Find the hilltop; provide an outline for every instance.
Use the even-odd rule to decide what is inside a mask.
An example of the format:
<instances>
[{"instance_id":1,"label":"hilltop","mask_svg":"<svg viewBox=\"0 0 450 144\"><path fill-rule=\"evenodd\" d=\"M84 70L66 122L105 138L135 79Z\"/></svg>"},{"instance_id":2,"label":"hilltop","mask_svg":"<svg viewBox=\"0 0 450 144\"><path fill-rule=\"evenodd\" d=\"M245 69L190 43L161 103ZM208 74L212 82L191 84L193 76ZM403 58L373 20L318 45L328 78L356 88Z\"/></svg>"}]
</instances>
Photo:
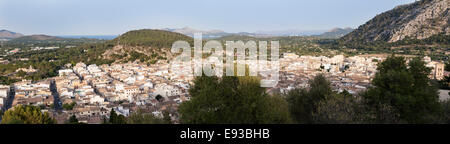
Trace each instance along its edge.
<instances>
[{"instance_id":1,"label":"hilltop","mask_svg":"<svg viewBox=\"0 0 450 144\"><path fill-rule=\"evenodd\" d=\"M140 30L135 30L127 32L116 38L108 42L114 46L107 50L102 54L103 58L113 60L116 62L125 62L138 60L141 62L151 63L155 63L159 60L165 60L173 56L170 51L173 43L180 40L186 41L193 45L193 38L179 33L162 30L146 29Z\"/></svg>"},{"instance_id":2,"label":"hilltop","mask_svg":"<svg viewBox=\"0 0 450 144\"><path fill-rule=\"evenodd\" d=\"M6 30L0 30L0 39L11 39L20 37L24 36L23 34L10 31Z\"/></svg>"},{"instance_id":3,"label":"hilltop","mask_svg":"<svg viewBox=\"0 0 450 144\"><path fill-rule=\"evenodd\" d=\"M163 30L145 29L141 29L143 30L135 30L127 32L112 40L112 42L113 42L119 45L134 46L143 46L157 48L170 48L175 41L182 40L189 41L193 41L193 38L190 37L182 34Z\"/></svg>"},{"instance_id":4,"label":"hilltop","mask_svg":"<svg viewBox=\"0 0 450 144\"><path fill-rule=\"evenodd\" d=\"M335 28L331 30L324 33L320 35L317 36L321 38L334 39L340 38L342 37L353 31L355 29L349 28Z\"/></svg>"},{"instance_id":5,"label":"hilltop","mask_svg":"<svg viewBox=\"0 0 450 144\"><path fill-rule=\"evenodd\" d=\"M13 41L49 41L53 40L55 41L59 40L63 40L63 38L57 37L46 35L31 35L27 36L24 36L10 40Z\"/></svg>"}]
</instances>

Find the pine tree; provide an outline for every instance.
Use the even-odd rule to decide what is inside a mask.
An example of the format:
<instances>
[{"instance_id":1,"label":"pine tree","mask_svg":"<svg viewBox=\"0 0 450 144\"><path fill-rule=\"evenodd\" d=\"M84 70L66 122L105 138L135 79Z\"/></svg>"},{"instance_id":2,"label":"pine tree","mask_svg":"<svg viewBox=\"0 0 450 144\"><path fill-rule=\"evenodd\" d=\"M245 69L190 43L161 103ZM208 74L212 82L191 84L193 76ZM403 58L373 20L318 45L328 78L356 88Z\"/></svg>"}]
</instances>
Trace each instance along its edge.
<instances>
[{"instance_id":1,"label":"pine tree","mask_svg":"<svg viewBox=\"0 0 450 144\"><path fill-rule=\"evenodd\" d=\"M269 95L264 93L265 89L260 87L259 79L252 77L244 76L246 77L226 76L221 78L202 76L196 78L194 82L194 86L189 89L189 92L192 97L190 101L187 101L181 104L179 108L180 118L180 123L197 124L223 124L221 123L234 124L238 123L241 124L289 123L291 120L288 110L287 104L284 99Z\"/></svg>"},{"instance_id":2,"label":"pine tree","mask_svg":"<svg viewBox=\"0 0 450 144\"><path fill-rule=\"evenodd\" d=\"M113 124L117 121L118 117L117 114L114 109L111 109L110 113L109 122L109 123Z\"/></svg>"},{"instance_id":3,"label":"pine tree","mask_svg":"<svg viewBox=\"0 0 450 144\"><path fill-rule=\"evenodd\" d=\"M310 88L309 90L305 89L295 89L288 92L286 96L287 100L289 103L289 109L294 120L298 123L314 123L312 115L313 113L317 112L317 107L319 102L323 100L332 94L332 90L330 86L330 82L322 75L318 75L313 79L309 81Z\"/></svg>"},{"instance_id":4,"label":"pine tree","mask_svg":"<svg viewBox=\"0 0 450 144\"><path fill-rule=\"evenodd\" d=\"M375 76L372 82L374 87L369 89L365 95L369 105L376 108L380 108L381 105L385 104L390 105L400 113L400 119L408 123L430 123L435 121L441 109L436 86L432 85L428 77L430 69L425 66L424 62L417 58L411 60L407 66L404 58L392 56L387 58L384 62L380 63L378 67L378 71Z\"/></svg>"},{"instance_id":5,"label":"pine tree","mask_svg":"<svg viewBox=\"0 0 450 144\"><path fill-rule=\"evenodd\" d=\"M41 111L39 107L32 106L26 105L19 105L5 112L2 118L2 124L55 124L56 120L50 117L47 112L43 113Z\"/></svg>"},{"instance_id":6,"label":"pine tree","mask_svg":"<svg viewBox=\"0 0 450 144\"><path fill-rule=\"evenodd\" d=\"M69 119L68 123L71 124L78 124L79 122L75 115L72 115Z\"/></svg>"}]
</instances>

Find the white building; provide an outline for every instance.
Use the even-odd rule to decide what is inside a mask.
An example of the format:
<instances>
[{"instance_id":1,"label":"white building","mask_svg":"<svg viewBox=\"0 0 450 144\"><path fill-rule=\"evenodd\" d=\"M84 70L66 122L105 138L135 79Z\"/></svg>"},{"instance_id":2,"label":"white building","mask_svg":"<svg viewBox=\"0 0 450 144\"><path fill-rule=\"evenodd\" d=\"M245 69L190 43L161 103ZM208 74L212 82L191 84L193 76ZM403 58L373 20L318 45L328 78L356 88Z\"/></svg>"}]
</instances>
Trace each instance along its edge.
<instances>
[{"instance_id":1,"label":"white building","mask_svg":"<svg viewBox=\"0 0 450 144\"><path fill-rule=\"evenodd\" d=\"M101 104L105 101L105 99L98 95L93 96L90 100L91 105L92 104L96 103Z\"/></svg>"},{"instance_id":2,"label":"white building","mask_svg":"<svg viewBox=\"0 0 450 144\"><path fill-rule=\"evenodd\" d=\"M8 96L9 90L10 90L9 86L6 86L0 85L0 98L7 98Z\"/></svg>"},{"instance_id":3,"label":"white building","mask_svg":"<svg viewBox=\"0 0 450 144\"><path fill-rule=\"evenodd\" d=\"M126 117L130 114L130 110L126 108L123 108L123 106L117 106L119 107L115 107L114 110L115 110L117 114L122 115Z\"/></svg>"},{"instance_id":4,"label":"white building","mask_svg":"<svg viewBox=\"0 0 450 144\"><path fill-rule=\"evenodd\" d=\"M74 72L73 71L72 69L62 69L64 70L59 70L58 72L60 77L61 76L66 76Z\"/></svg>"},{"instance_id":5,"label":"white building","mask_svg":"<svg viewBox=\"0 0 450 144\"><path fill-rule=\"evenodd\" d=\"M157 96L155 95L160 95L164 97L175 96L175 95L179 95L181 94L181 90L177 87L176 86L168 85L165 83L161 84L156 85L154 95Z\"/></svg>"},{"instance_id":6,"label":"white building","mask_svg":"<svg viewBox=\"0 0 450 144\"><path fill-rule=\"evenodd\" d=\"M3 106L6 101L5 100L7 99L0 97L0 106Z\"/></svg>"}]
</instances>

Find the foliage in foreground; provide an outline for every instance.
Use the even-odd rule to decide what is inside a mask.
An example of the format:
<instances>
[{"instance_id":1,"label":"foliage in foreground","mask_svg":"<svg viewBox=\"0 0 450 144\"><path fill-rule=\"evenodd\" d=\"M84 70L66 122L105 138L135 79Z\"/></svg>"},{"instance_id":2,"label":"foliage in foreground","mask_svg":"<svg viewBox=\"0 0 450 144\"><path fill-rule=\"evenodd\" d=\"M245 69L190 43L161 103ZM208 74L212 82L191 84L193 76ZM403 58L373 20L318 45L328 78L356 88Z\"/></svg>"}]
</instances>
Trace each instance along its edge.
<instances>
[{"instance_id":1,"label":"foliage in foreground","mask_svg":"<svg viewBox=\"0 0 450 144\"><path fill-rule=\"evenodd\" d=\"M146 113L141 109L140 109L135 112L131 114L127 118L127 123L130 124L170 124L170 121L165 120L161 118L156 117L151 113Z\"/></svg>"},{"instance_id":2,"label":"foliage in foreground","mask_svg":"<svg viewBox=\"0 0 450 144\"><path fill-rule=\"evenodd\" d=\"M439 102L438 90L436 86L432 84L428 76L430 69L426 67L424 62L418 58L412 59L407 66L405 59L402 57L397 57L391 56L381 63L379 65L377 69L378 71L372 82L374 87L369 89L365 95L364 95L367 100L369 105L373 107L379 107L380 104L387 104L393 106L393 108L397 109L400 115L400 119L408 123L432 123L436 121L441 111L441 106Z\"/></svg>"},{"instance_id":3,"label":"foliage in foreground","mask_svg":"<svg viewBox=\"0 0 450 144\"><path fill-rule=\"evenodd\" d=\"M47 112L43 113L40 109L41 108L33 106L25 105L20 105L13 108L14 109L7 110L4 114L2 118L2 124L55 124L56 120L50 117Z\"/></svg>"},{"instance_id":4,"label":"foliage in foreground","mask_svg":"<svg viewBox=\"0 0 450 144\"><path fill-rule=\"evenodd\" d=\"M265 93L265 89L260 87L259 79L252 77L245 77L225 76L221 78L204 76L195 78L195 85L188 91L192 97L191 100L181 104L179 108L179 112L181 116L180 123L203 124L254 124L277 123L290 123L291 119L288 111L287 102L282 98L276 95L272 96Z\"/></svg>"},{"instance_id":5,"label":"foliage in foreground","mask_svg":"<svg viewBox=\"0 0 450 144\"><path fill-rule=\"evenodd\" d=\"M319 75L309 82L310 87L302 89L294 89L285 95L289 103L289 110L296 123L449 123L449 102L439 102L439 97L437 92L437 88L428 77L430 69L426 67L424 62L417 58L410 60L408 64L403 57L398 57L392 56L379 64L377 73L372 82L373 86L366 91L354 96L345 91L341 93L331 91L329 82L321 75Z\"/></svg>"}]
</instances>

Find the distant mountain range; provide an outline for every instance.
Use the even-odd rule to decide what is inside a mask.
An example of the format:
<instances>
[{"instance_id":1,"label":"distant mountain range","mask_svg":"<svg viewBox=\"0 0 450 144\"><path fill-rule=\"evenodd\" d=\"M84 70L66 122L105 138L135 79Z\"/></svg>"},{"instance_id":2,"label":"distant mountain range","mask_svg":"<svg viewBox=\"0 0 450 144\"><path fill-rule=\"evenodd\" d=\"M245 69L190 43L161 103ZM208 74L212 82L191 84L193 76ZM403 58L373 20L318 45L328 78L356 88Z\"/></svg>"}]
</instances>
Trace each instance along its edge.
<instances>
[{"instance_id":1,"label":"distant mountain range","mask_svg":"<svg viewBox=\"0 0 450 144\"><path fill-rule=\"evenodd\" d=\"M234 33L226 32L222 30L200 30L188 27L183 27L185 28L178 28L180 29L174 28L165 28L160 30L164 30L179 33L192 37L193 37L195 33L202 33L203 38L217 38L225 36L236 35L240 35L256 37L264 37L285 36L306 36L319 35L328 31L324 30L298 30L294 29L284 30L261 31L251 32L244 32Z\"/></svg>"},{"instance_id":2,"label":"distant mountain range","mask_svg":"<svg viewBox=\"0 0 450 144\"><path fill-rule=\"evenodd\" d=\"M192 37L193 37L195 33L202 33L203 38L208 39L220 38L220 37L232 35L239 35L258 36L263 36L265 35L260 35L253 33L246 32L232 33L226 32L222 30L200 30L188 27L183 27L185 28L165 28L160 30L162 30L179 33Z\"/></svg>"},{"instance_id":3,"label":"distant mountain range","mask_svg":"<svg viewBox=\"0 0 450 144\"><path fill-rule=\"evenodd\" d=\"M25 35L19 33L13 32L6 30L0 30L0 39L11 39L21 37Z\"/></svg>"},{"instance_id":4,"label":"distant mountain range","mask_svg":"<svg viewBox=\"0 0 450 144\"><path fill-rule=\"evenodd\" d=\"M253 33L249 32L230 33L220 30L200 30L188 27L182 28L169 28L159 29L161 30L183 34L187 36L193 37L195 33L202 33L203 38L208 39L214 39L226 36L236 35L256 37L263 37L286 36L317 36L325 38L338 38L346 34L354 29L348 28L336 28L329 31L317 30L295 30L293 29L289 30L267 31L258 31ZM51 40L74 39L81 39L83 38L88 39L111 40L117 37L117 35L69 35L57 36L41 35L43 34L37 35L24 35L19 33L13 32L6 30L0 30L0 39L5 39L9 40L19 38L18 40L22 41L39 40Z\"/></svg>"},{"instance_id":5,"label":"distant mountain range","mask_svg":"<svg viewBox=\"0 0 450 144\"><path fill-rule=\"evenodd\" d=\"M228 35L230 35L230 33L225 32L221 30L208 30L210 31L204 30L199 30L188 27L184 27L184 28L177 29L169 28L161 29L164 30L172 32L180 33L188 36L193 37L195 33L202 33L204 39L205 38L213 38L220 37Z\"/></svg>"},{"instance_id":6,"label":"distant mountain range","mask_svg":"<svg viewBox=\"0 0 450 144\"><path fill-rule=\"evenodd\" d=\"M30 35L22 36L17 38L11 39L7 42L11 44L16 43L38 43L43 41L50 42L54 42L68 40L64 38L40 34L41 35Z\"/></svg>"},{"instance_id":7,"label":"distant mountain range","mask_svg":"<svg viewBox=\"0 0 450 144\"><path fill-rule=\"evenodd\" d=\"M117 35L64 35L62 36L56 36L59 37L63 38L78 39L83 39L81 38L88 39L92 39L107 40L111 40L117 37Z\"/></svg>"},{"instance_id":8,"label":"distant mountain range","mask_svg":"<svg viewBox=\"0 0 450 144\"><path fill-rule=\"evenodd\" d=\"M12 40L34 40L38 41L53 40L62 40L63 38L52 36L46 35L42 35L43 34L39 35L33 35L23 36Z\"/></svg>"},{"instance_id":9,"label":"distant mountain range","mask_svg":"<svg viewBox=\"0 0 450 144\"><path fill-rule=\"evenodd\" d=\"M320 35L318 35L318 37L323 38L333 39L340 38L346 35L354 30L355 29L349 28L335 28L331 30L323 33Z\"/></svg>"},{"instance_id":10,"label":"distant mountain range","mask_svg":"<svg viewBox=\"0 0 450 144\"><path fill-rule=\"evenodd\" d=\"M258 35L273 36L306 36L319 35L327 31L328 30L305 30L291 29L287 29L285 30L278 30L260 31L254 32Z\"/></svg>"},{"instance_id":11,"label":"distant mountain range","mask_svg":"<svg viewBox=\"0 0 450 144\"><path fill-rule=\"evenodd\" d=\"M107 40L111 40L117 37L116 35L71 35L57 36L53 36L41 34L35 35L24 35L20 33L10 31L6 30L0 30L0 39L8 41L8 40L15 41L39 41L54 40L56 41L68 39L90 39Z\"/></svg>"},{"instance_id":12,"label":"distant mountain range","mask_svg":"<svg viewBox=\"0 0 450 144\"><path fill-rule=\"evenodd\" d=\"M377 41L394 42L402 40L406 38L415 39L425 39L439 34L448 35L450 34L450 13L449 9L450 5L450 0L421 0L413 3L399 6L393 9L378 15L357 29L342 38L343 42L370 42Z\"/></svg>"}]
</instances>

